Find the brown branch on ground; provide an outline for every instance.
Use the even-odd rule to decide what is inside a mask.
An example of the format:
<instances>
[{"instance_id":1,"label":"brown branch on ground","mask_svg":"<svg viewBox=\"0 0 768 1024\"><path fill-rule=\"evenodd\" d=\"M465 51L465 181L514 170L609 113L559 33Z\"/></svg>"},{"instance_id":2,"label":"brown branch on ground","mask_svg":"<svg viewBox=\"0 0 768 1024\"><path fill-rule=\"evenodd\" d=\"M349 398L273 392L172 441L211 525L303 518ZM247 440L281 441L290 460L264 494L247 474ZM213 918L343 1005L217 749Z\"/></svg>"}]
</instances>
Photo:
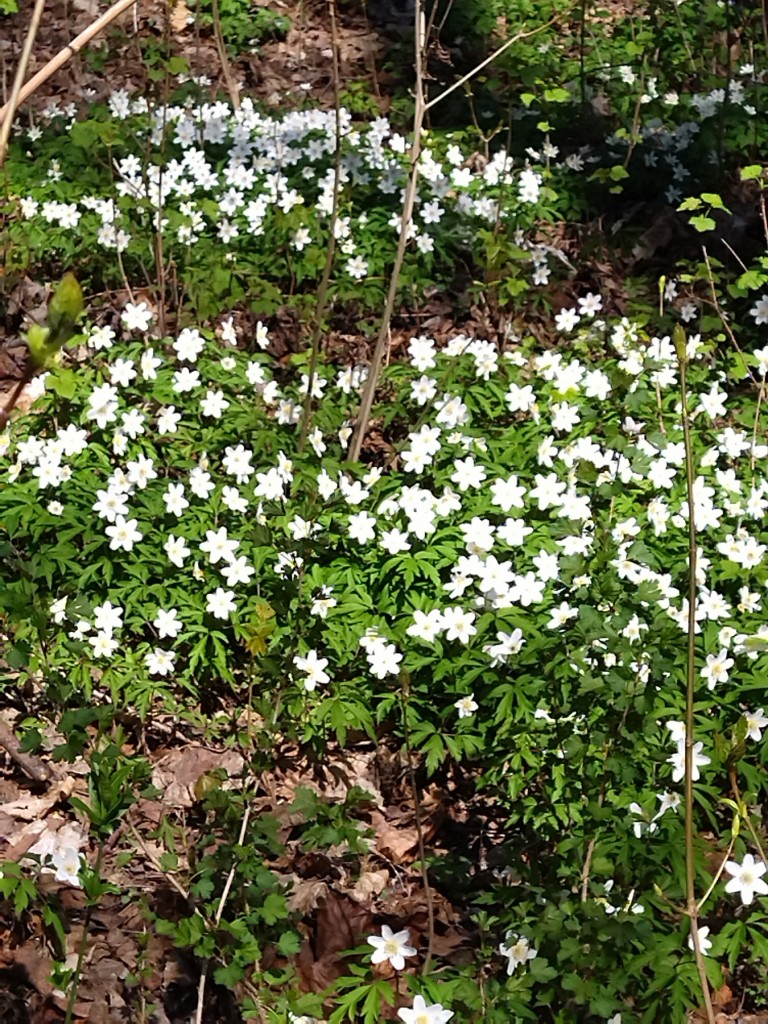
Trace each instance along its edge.
<instances>
[{"instance_id":1,"label":"brown branch on ground","mask_svg":"<svg viewBox=\"0 0 768 1024\"><path fill-rule=\"evenodd\" d=\"M27 776L37 782L47 782L59 778L58 773L53 765L47 765L38 758L21 750L20 742L10 727L0 719L0 745Z\"/></svg>"}]
</instances>

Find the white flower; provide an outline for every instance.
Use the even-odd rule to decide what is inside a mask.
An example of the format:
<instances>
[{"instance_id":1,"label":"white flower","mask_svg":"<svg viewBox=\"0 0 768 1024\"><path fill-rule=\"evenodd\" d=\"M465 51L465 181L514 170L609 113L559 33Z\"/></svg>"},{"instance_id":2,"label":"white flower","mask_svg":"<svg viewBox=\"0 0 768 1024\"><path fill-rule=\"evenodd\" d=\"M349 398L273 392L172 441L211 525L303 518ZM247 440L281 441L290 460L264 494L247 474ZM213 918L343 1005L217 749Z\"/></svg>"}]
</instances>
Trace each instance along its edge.
<instances>
[{"instance_id":1,"label":"white flower","mask_svg":"<svg viewBox=\"0 0 768 1024\"><path fill-rule=\"evenodd\" d=\"M97 606L93 609L94 619L94 627L99 631L105 633L109 636L112 636L113 632L122 628L123 622L124 609L119 606L113 606L110 601L105 601L102 605Z\"/></svg>"},{"instance_id":2,"label":"white flower","mask_svg":"<svg viewBox=\"0 0 768 1024\"><path fill-rule=\"evenodd\" d=\"M179 336L173 344L173 347L179 360L195 363L205 346L205 341L202 337L199 331L195 329L186 328L181 331Z\"/></svg>"},{"instance_id":3,"label":"white flower","mask_svg":"<svg viewBox=\"0 0 768 1024\"><path fill-rule=\"evenodd\" d=\"M51 856L51 865L55 870L55 880L76 887L81 885L79 875L81 868L81 856L78 850L72 847L65 847L55 849Z\"/></svg>"},{"instance_id":4,"label":"white flower","mask_svg":"<svg viewBox=\"0 0 768 1024\"><path fill-rule=\"evenodd\" d=\"M697 929L698 937L698 945L703 955L707 955L712 946L712 942L708 937L711 929L707 926L702 926ZM693 935L689 934L687 942L689 949L694 950Z\"/></svg>"},{"instance_id":5,"label":"white flower","mask_svg":"<svg viewBox=\"0 0 768 1024\"><path fill-rule=\"evenodd\" d=\"M164 544L164 549L171 563L178 567L182 567L186 559L191 553L189 548L186 544L184 538L177 538L171 533Z\"/></svg>"},{"instance_id":6,"label":"white flower","mask_svg":"<svg viewBox=\"0 0 768 1024\"><path fill-rule=\"evenodd\" d=\"M181 419L181 414L176 411L175 407L171 405L160 410L157 417L157 423L158 433L161 435L176 433L178 424Z\"/></svg>"},{"instance_id":7,"label":"white flower","mask_svg":"<svg viewBox=\"0 0 768 1024\"><path fill-rule=\"evenodd\" d=\"M486 474L485 469L480 465L476 464L474 459L470 456L465 459L456 461L454 465L454 471L450 478L452 482L456 484L460 491L464 492L469 488L477 488L485 480Z\"/></svg>"},{"instance_id":8,"label":"white flower","mask_svg":"<svg viewBox=\"0 0 768 1024\"><path fill-rule=\"evenodd\" d=\"M189 507L189 502L184 496L184 486L181 484L169 484L166 492L162 495L162 499L165 504L167 513L180 517L183 513L185 509Z\"/></svg>"},{"instance_id":9,"label":"white flower","mask_svg":"<svg viewBox=\"0 0 768 1024\"><path fill-rule=\"evenodd\" d=\"M248 500L239 492L237 488L225 485L222 489L221 499L225 507L231 511L243 514L248 510Z\"/></svg>"},{"instance_id":10,"label":"white flower","mask_svg":"<svg viewBox=\"0 0 768 1024\"><path fill-rule=\"evenodd\" d=\"M411 545L408 539L408 534L397 527L387 531L383 531L380 537L380 545L390 554L396 554L401 553L410 549Z\"/></svg>"},{"instance_id":11,"label":"white flower","mask_svg":"<svg viewBox=\"0 0 768 1024\"><path fill-rule=\"evenodd\" d=\"M757 325L760 325L768 323L768 292L760 298L752 308L750 312L752 316L756 321Z\"/></svg>"},{"instance_id":12,"label":"white flower","mask_svg":"<svg viewBox=\"0 0 768 1024\"><path fill-rule=\"evenodd\" d=\"M255 496L264 498L268 500L274 500L283 498L284 494L284 480L278 468L272 468L265 472L260 472L256 474L256 481Z\"/></svg>"},{"instance_id":13,"label":"white flower","mask_svg":"<svg viewBox=\"0 0 768 1024\"><path fill-rule=\"evenodd\" d=\"M410 945L410 931L406 929L393 933L390 927L385 924L382 928L381 936L369 936L367 942L375 948L371 958L371 963L375 965L388 961L396 971L402 971L405 966L405 957L412 957L417 955L416 949Z\"/></svg>"},{"instance_id":14,"label":"white flower","mask_svg":"<svg viewBox=\"0 0 768 1024\"><path fill-rule=\"evenodd\" d=\"M239 541L229 539L226 527L221 527L218 531L206 530L206 540L200 544L200 550L207 554L211 563L216 564L221 560L231 563L239 546Z\"/></svg>"},{"instance_id":15,"label":"white flower","mask_svg":"<svg viewBox=\"0 0 768 1024\"><path fill-rule=\"evenodd\" d=\"M205 500L215 487L210 474L199 466L197 466L190 472L189 481L190 490L196 496Z\"/></svg>"},{"instance_id":16,"label":"white flower","mask_svg":"<svg viewBox=\"0 0 768 1024\"><path fill-rule=\"evenodd\" d=\"M585 297L578 298L578 303L581 314L585 316L593 316L602 309L602 300L601 295L589 292Z\"/></svg>"},{"instance_id":17,"label":"white flower","mask_svg":"<svg viewBox=\"0 0 768 1024\"><path fill-rule=\"evenodd\" d=\"M87 415L88 419L95 419L98 427L102 429L117 418L117 390L112 384L104 384L94 389L89 398L89 409Z\"/></svg>"},{"instance_id":18,"label":"white flower","mask_svg":"<svg viewBox=\"0 0 768 1024\"><path fill-rule=\"evenodd\" d=\"M368 262L359 255L349 259L345 265L346 272L355 279L360 280L366 276L368 272Z\"/></svg>"},{"instance_id":19,"label":"white flower","mask_svg":"<svg viewBox=\"0 0 768 1024\"><path fill-rule=\"evenodd\" d=\"M762 737L762 729L768 725L768 717L765 717L762 706L752 713L745 712L744 717L746 721L747 731L747 735L751 740L759 741Z\"/></svg>"},{"instance_id":20,"label":"white flower","mask_svg":"<svg viewBox=\"0 0 768 1024\"><path fill-rule=\"evenodd\" d=\"M156 356L152 348L148 348L143 353L140 360L140 370L144 379L149 380L153 380L157 379L157 370L162 364L162 359Z\"/></svg>"},{"instance_id":21,"label":"white flower","mask_svg":"<svg viewBox=\"0 0 768 1024\"><path fill-rule=\"evenodd\" d=\"M251 461L253 454L250 450L245 448L241 443L235 447L231 446L226 447L222 463L227 473L235 477L238 484L246 484L255 471L251 465Z\"/></svg>"},{"instance_id":22,"label":"white flower","mask_svg":"<svg viewBox=\"0 0 768 1024\"><path fill-rule=\"evenodd\" d=\"M100 632L88 638L88 641L92 648L94 657L111 657L117 650L120 645L117 639L106 633Z\"/></svg>"},{"instance_id":23,"label":"white flower","mask_svg":"<svg viewBox=\"0 0 768 1024\"><path fill-rule=\"evenodd\" d=\"M136 371L132 360L120 359L116 359L111 365L109 369L111 383L118 386L126 387L136 378Z\"/></svg>"},{"instance_id":24,"label":"white flower","mask_svg":"<svg viewBox=\"0 0 768 1024\"><path fill-rule=\"evenodd\" d=\"M675 753L667 759L668 763L672 764L674 767L672 778L674 782L679 782L685 777L685 746L682 742ZM698 781L700 775L699 768L710 763L711 759L702 753L703 747L703 742L694 743L693 752L692 775L692 781Z\"/></svg>"},{"instance_id":25,"label":"white flower","mask_svg":"<svg viewBox=\"0 0 768 1024\"><path fill-rule=\"evenodd\" d=\"M173 390L177 393L185 393L193 390L200 385L200 376L199 372L195 370L191 370L187 367L183 367L182 369L174 372L173 377Z\"/></svg>"},{"instance_id":26,"label":"white flower","mask_svg":"<svg viewBox=\"0 0 768 1024\"><path fill-rule=\"evenodd\" d=\"M321 592L313 598L313 603L310 610L312 615L317 615L322 619L326 619L329 610L336 606L338 602L331 594L332 588L327 586L321 588Z\"/></svg>"},{"instance_id":27,"label":"white flower","mask_svg":"<svg viewBox=\"0 0 768 1024\"><path fill-rule=\"evenodd\" d=\"M169 675L173 672L175 659L176 656L174 652L164 650L160 648L155 648L145 655L145 664L150 675L156 675L165 676Z\"/></svg>"},{"instance_id":28,"label":"white flower","mask_svg":"<svg viewBox=\"0 0 768 1024\"><path fill-rule=\"evenodd\" d=\"M106 528L105 533L111 538L109 546L111 550L121 550L129 551L133 548L134 544L141 540L143 535L138 529L138 524L136 519L127 520L123 515L118 515L114 523Z\"/></svg>"},{"instance_id":29,"label":"white flower","mask_svg":"<svg viewBox=\"0 0 768 1024\"><path fill-rule=\"evenodd\" d=\"M222 567L221 571L228 586L232 587L239 583L247 584L255 571L254 567L249 564L244 556L238 558L234 558L226 565Z\"/></svg>"},{"instance_id":30,"label":"white flower","mask_svg":"<svg viewBox=\"0 0 768 1024\"><path fill-rule=\"evenodd\" d=\"M729 669L734 665L734 660L728 657L728 650L721 650L717 655L711 654L707 656L705 667L700 672L701 676L707 680L708 689L712 690L718 682L724 682L728 680L729 676Z\"/></svg>"},{"instance_id":31,"label":"white flower","mask_svg":"<svg viewBox=\"0 0 768 1024\"><path fill-rule=\"evenodd\" d=\"M154 468L154 463L152 459L140 454L136 460L129 461L126 466L127 478L129 482L141 490L145 489L149 481L157 478L157 473Z\"/></svg>"},{"instance_id":32,"label":"white flower","mask_svg":"<svg viewBox=\"0 0 768 1024\"><path fill-rule=\"evenodd\" d=\"M507 975L512 975L519 965L525 965L528 961L533 959L538 955L538 951L530 947L529 941L526 937L517 936L510 932L506 935L504 943L500 944L499 949L499 954L508 958L507 971Z\"/></svg>"},{"instance_id":33,"label":"white flower","mask_svg":"<svg viewBox=\"0 0 768 1024\"><path fill-rule=\"evenodd\" d=\"M570 331L580 322L580 314L573 308L564 308L555 316L555 325L558 330L563 331Z\"/></svg>"},{"instance_id":34,"label":"white flower","mask_svg":"<svg viewBox=\"0 0 768 1024\"><path fill-rule=\"evenodd\" d=\"M478 708L479 705L474 701L474 694L470 694L461 698L454 703L454 706L457 710L460 719L471 717Z\"/></svg>"},{"instance_id":35,"label":"white flower","mask_svg":"<svg viewBox=\"0 0 768 1024\"><path fill-rule=\"evenodd\" d=\"M375 537L375 531L376 519L367 512L363 511L349 516L348 527L349 536L358 543L363 544L367 543Z\"/></svg>"},{"instance_id":36,"label":"white flower","mask_svg":"<svg viewBox=\"0 0 768 1024\"><path fill-rule=\"evenodd\" d=\"M99 517L107 520L111 523L114 523L119 515L125 516L128 512L128 508L126 496L122 493L111 489L96 491L97 500L92 507Z\"/></svg>"},{"instance_id":37,"label":"white flower","mask_svg":"<svg viewBox=\"0 0 768 1024\"><path fill-rule=\"evenodd\" d=\"M135 304L130 302L126 304L121 315L121 322L127 331L136 330L143 332L148 329L153 319L153 315L146 302Z\"/></svg>"},{"instance_id":38,"label":"white flower","mask_svg":"<svg viewBox=\"0 0 768 1024\"><path fill-rule=\"evenodd\" d=\"M471 637L477 633L477 628L473 625L475 618L475 613L465 611L459 607L449 607L443 612L442 621L442 626L445 631L447 641L457 639L462 643L467 644Z\"/></svg>"},{"instance_id":39,"label":"white flower","mask_svg":"<svg viewBox=\"0 0 768 1024\"><path fill-rule=\"evenodd\" d=\"M328 664L328 659L319 658L315 650L309 650L306 656L294 656L294 663L298 670L306 674L303 684L307 691L314 691L318 685L324 685L330 682L330 676L324 671Z\"/></svg>"},{"instance_id":40,"label":"white flower","mask_svg":"<svg viewBox=\"0 0 768 1024\"><path fill-rule=\"evenodd\" d=\"M498 479L491 485L491 497L492 503L500 508L506 513L512 508L524 508L525 487L519 484L517 476L512 475L505 480Z\"/></svg>"},{"instance_id":41,"label":"white flower","mask_svg":"<svg viewBox=\"0 0 768 1024\"><path fill-rule=\"evenodd\" d=\"M233 592L220 587L206 596L206 611L216 618L223 619L228 619L232 612L236 609L235 596Z\"/></svg>"},{"instance_id":42,"label":"white flower","mask_svg":"<svg viewBox=\"0 0 768 1024\"><path fill-rule=\"evenodd\" d=\"M256 331L255 340L261 349L265 350L269 347L270 341L266 326L259 320L256 325Z\"/></svg>"},{"instance_id":43,"label":"white flower","mask_svg":"<svg viewBox=\"0 0 768 1024\"><path fill-rule=\"evenodd\" d=\"M420 610L415 610L413 614L414 622L406 631L408 635L425 641L430 643L434 641L437 636L443 628L443 615L439 609L434 609L427 613Z\"/></svg>"},{"instance_id":44,"label":"white flower","mask_svg":"<svg viewBox=\"0 0 768 1024\"><path fill-rule=\"evenodd\" d=\"M766 865L763 861L756 862L752 854L747 853L741 864L734 861L726 861L725 869L732 877L725 886L725 891L729 893L739 893L743 904L750 905L753 901L755 893L762 895L768 895L768 886L762 877L766 871Z\"/></svg>"},{"instance_id":45,"label":"white flower","mask_svg":"<svg viewBox=\"0 0 768 1024\"><path fill-rule=\"evenodd\" d=\"M442 1003L427 1005L422 996L417 995L414 999L412 1008L402 1008L398 1010L398 1017L406 1024L446 1024L453 1016L453 1012L443 1008Z\"/></svg>"},{"instance_id":46,"label":"white flower","mask_svg":"<svg viewBox=\"0 0 768 1024\"><path fill-rule=\"evenodd\" d=\"M220 390L214 392L209 389L206 394L200 405L201 411L204 416L216 419L220 419L230 404L224 397L223 392Z\"/></svg>"},{"instance_id":47,"label":"white flower","mask_svg":"<svg viewBox=\"0 0 768 1024\"><path fill-rule=\"evenodd\" d=\"M88 345L98 351L102 349L110 349L114 343L115 335L114 330L108 326L102 326L100 327L94 327L88 335Z\"/></svg>"},{"instance_id":48,"label":"white flower","mask_svg":"<svg viewBox=\"0 0 768 1024\"><path fill-rule=\"evenodd\" d=\"M174 607L166 610L162 609L158 609L157 614L153 622L153 626L157 629L159 637L163 639L168 637L176 639L184 625L178 620L178 612Z\"/></svg>"},{"instance_id":49,"label":"white flower","mask_svg":"<svg viewBox=\"0 0 768 1024\"><path fill-rule=\"evenodd\" d=\"M368 649L367 657L372 674L377 678L383 679L388 675L396 675L399 671L399 666L403 656L399 653L394 645L380 640Z\"/></svg>"}]
</instances>

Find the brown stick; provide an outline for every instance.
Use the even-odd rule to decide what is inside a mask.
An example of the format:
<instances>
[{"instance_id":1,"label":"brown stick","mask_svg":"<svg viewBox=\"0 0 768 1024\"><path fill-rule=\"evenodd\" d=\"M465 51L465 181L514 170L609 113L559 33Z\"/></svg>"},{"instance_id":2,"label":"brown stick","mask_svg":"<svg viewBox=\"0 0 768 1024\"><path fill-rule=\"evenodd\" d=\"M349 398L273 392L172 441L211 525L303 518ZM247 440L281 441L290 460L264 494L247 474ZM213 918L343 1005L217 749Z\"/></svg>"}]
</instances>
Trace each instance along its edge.
<instances>
[{"instance_id":1,"label":"brown stick","mask_svg":"<svg viewBox=\"0 0 768 1024\"><path fill-rule=\"evenodd\" d=\"M395 305L400 276L405 256L417 188L422 128L426 106L424 91L424 13L422 0L417 0L415 11L415 108L413 126L413 139L409 156L409 176L404 198L400 223L400 233L383 315L366 382L362 395L348 454L347 462L354 462L359 459L383 359L390 337L390 327Z\"/></svg>"},{"instance_id":2,"label":"brown stick","mask_svg":"<svg viewBox=\"0 0 768 1024\"><path fill-rule=\"evenodd\" d=\"M312 395L319 356L320 342L328 300L329 285L335 257L336 243L336 225L338 220L339 198L341 178L341 123L340 50L338 28L336 13L336 0L328 0L328 9L331 27L332 51L332 63L335 115L335 144L333 198L329 229L329 238L322 278L317 293L317 302L313 317L313 325L310 344L311 353L308 374L307 391L303 408L298 449L299 453L303 452L309 431L312 412Z\"/></svg>"},{"instance_id":3,"label":"brown stick","mask_svg":"<svg viewBox=\"0 0 768 1024\"><path fill-rule=\"evenodd\" d=\"M37 758L20 750L20 744L12 729L0 719L0 747L6 751L14 762L23 770L28 777L38 782L45 782L57 777L56 771L50 768Z\"/></svg>"},{"instance_id":4,"label":"brown stick","mask_svg":"<svg viewBox=\"0 0 768 1024\"><path fill-rule=\"evenodd\" d=\"M693 787L696 664L696 612L697 590L696 566L698 549L694 511L694 471L688 404L687 373L687 357L685 345L685 332L675 327L675 338L680 376L681 414L685 445L689 543L688 643L687 648L685 740L684 759L685 781L684 801L686 899L687 911L690 921L690 933L708 1024L716 1024L706 969L698 931L698 904L696 899L695 854L694 792Z\"/></svg>"},{"instance_id":5,"label":"brown stick","mask_svg":"<svg viewBox=\"0 0 768 1024\"><path fill-rule=\"evenodd\" d=\"M7 425L10 419L11 414L17 403L25 386L32 380L34 373L34 369L28 369L24 375L15 386L4 407L0 407L0 430L3 430Z\"/></svg>"},{"instance_id":6,"label":"brown stick","mask_svg":"<svg viewBox=\"0 0 768 1024\"><path fill-rule=\"evenodd\" d=\"M20 94L31 56L34 43L42 18L45 0L36 0L34 8L17 68L8 105L9 115L0 126L0 168L3 166L7 153L13 120L20 101Z\"/></svg>"},{"instance_id":7,"label":"brown stick","mask_svg":"<svg viewBox=\"0 0 768 1024\"><path fill-rule=\"evenodd\" d=\"M31 95L73 56L83 48L94 37L138 0L118 0L113 6L68 44L22 87L18 95L17 106L23 102ZM15 110L11 101L0 109L0 123L4 124L7 118L12 118Z\"/></svg>"},{"instance_id":8,"label":"brown stick","mask_svg":"<svg viewBox=\"0 0 768 1024\"><path fill-rule=\"evenodd\" d=\"M223 78L234 110L238 110L240 106L239 89L230 66L226 49L223 33L218 0L212 0L212 7L215 42L220 61Z\"/></svg>"}]
</instances>

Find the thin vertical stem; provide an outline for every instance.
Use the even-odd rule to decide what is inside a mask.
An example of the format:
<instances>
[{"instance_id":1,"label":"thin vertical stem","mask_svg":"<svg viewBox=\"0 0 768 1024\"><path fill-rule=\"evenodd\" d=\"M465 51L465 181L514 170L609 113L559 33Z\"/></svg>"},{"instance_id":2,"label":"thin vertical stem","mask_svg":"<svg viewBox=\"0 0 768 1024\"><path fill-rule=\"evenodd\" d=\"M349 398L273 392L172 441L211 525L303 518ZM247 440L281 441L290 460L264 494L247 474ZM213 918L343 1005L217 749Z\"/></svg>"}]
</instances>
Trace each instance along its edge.
<instances>
[{"instance_id":1,"label":"thin vertical stem","mask_svg":"<svg viewBox=\"0 0 768 1024\"><path fill-rule=\"evenodd\" d=\"M687 911L690 921L691 937L708 1023L715 1024L715 1018L710 996L709 984L698 932L698 906L695 893L693 773L694 761L694 714L696 658L696 610L697 582L696 578L697 544L694 504L694 473L688 405L687 380L687 358L685 333L678 324L675 331L675 342L681 379L682 421L685 448L688 509L688 556L689 566L687 671L684 762L685 774L685 860Z\"/></svg>"},{"instance_id":2,"label":"thin vertical stem","mask_svg":"<svg viewBox=\"0 0 768 1024\"><path fill-rule=\"evenodd\" d=\"M6 107L6 114L0 126L0 169L4 164L8 150L10 135L21 93L38 30L41 22L45 4L45 0L36 0L17 68L12 88L10 99Z\"/></svg>"},{"instance_id":3,"label":"thin vertical stem","mask_svg":"<svg viewBox=\"0 0 768 1024\"><path fill-rule=\"evenodd\" d=\"M348 461L355 463L359 458L385 351L389 342L390 328L412 217L418 179L418 163L421 152L421 138L425 109L423 64L424 56L424 23L423 0L417 0L415 12L415 69L416 75L413 138L409 156L410 171L401 214L399 239L389 283L387 298L367 380L364 388L349 450Z\"/></svg>"},{"instance_id":4,"label":"thin vertical stem","mask_svg":"<svg viewBox=\"0 0 768 1024\"><path fill-rule=\"evenodd\" d=\"M324 318L328 303L328 291L335 254L341 172L341 111L339 54L340 52L336 11L336 0L328 0L328 4L332 41L332 65L335 113L335 151L333 191L329 238L324 268L318 291L310 346L311 350L306 393L302 414L298 451L303 452L309 431L312 413L312 395L319 356L320 340Z\"/></svg>"}]
</instances>

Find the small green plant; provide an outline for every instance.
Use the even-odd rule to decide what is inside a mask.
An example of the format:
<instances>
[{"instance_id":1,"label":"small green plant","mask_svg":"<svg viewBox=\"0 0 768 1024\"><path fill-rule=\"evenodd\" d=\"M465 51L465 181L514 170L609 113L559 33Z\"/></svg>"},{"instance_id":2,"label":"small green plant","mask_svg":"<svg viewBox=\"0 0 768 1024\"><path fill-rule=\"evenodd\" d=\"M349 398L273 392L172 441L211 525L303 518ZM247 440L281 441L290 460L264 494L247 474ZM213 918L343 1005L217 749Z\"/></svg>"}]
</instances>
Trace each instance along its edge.
<instances>
[{"instance_id":1,"label":"small green plant","mask_svg":"<svg viewBox=\"0 0 768 1024\"><path fill-rule=\"evenodd\" d=\"M223 38L229 51L235 56L248 52L258 52L259 44L274 39L284 39L292 24L289 17L269 8L256 5L249 0L219 0L218 6ZM212 0L196 0L195 8L196 16L204 26L212 26L214 18Z\"/></svg>"}]
</instances>

